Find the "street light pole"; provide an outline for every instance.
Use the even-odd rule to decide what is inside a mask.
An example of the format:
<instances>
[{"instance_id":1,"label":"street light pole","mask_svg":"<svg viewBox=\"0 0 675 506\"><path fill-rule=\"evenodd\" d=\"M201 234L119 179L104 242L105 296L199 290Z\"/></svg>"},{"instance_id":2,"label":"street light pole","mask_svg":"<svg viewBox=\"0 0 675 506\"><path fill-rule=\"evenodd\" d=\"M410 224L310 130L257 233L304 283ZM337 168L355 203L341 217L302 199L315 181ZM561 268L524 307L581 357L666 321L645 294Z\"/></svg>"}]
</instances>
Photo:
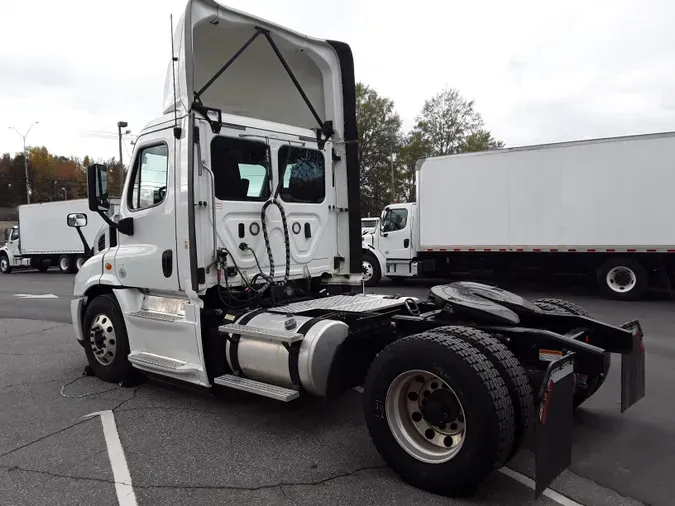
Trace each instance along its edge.
<instances>
[{"instance_id":1,"label":"street light pole","mask_svg":"<svg viewBox=\"0 0 675 506\"><path fill-rule=\"evenodd\" d=\"M119 178L120 190L120 196L122 192L122 182L124 178L123 164L122 157L123 156L122 149L122 128L126 128L128 125L128 123L124 121L120 121L117 123L118 131L119 150L120 170ZM128 133L129 131L125 132Z\"/></svg>"},{"instance_id":2,"label":"street light pole","mask_svg":"<svg viewBox=\"0 0 675 506\"><path fill-rule=\"evenodd\" d=\"M29 128L26 134L22 134L14 127L8 127L11 129L15 130L20 137L22 138L23 142L24 162L25 176L26 194L27 202L29 205L30 201L29 181L28 174L27 152L26 147L26 139L30 131L34 125L39 123L39 121L35 121Z\"/></svg>"}]
</instances>

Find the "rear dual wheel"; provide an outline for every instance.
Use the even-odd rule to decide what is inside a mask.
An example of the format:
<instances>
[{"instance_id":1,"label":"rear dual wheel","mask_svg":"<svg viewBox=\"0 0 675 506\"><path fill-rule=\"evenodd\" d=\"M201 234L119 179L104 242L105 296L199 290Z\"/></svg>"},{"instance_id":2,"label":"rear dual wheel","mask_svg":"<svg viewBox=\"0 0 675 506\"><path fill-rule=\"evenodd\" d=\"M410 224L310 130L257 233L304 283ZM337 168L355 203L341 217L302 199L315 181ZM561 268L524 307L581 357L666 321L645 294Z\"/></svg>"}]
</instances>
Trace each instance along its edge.
<instances>
[{"instance_id":1,"label":"rear dual wheel","mask_svg":"<svg viewBox=\"0 0 675 506\"><path fill-rule=\"evenodd\" d=\"M513 454L517 422L507 381L486 355L453 328L440 331L434 330L406 337L387 346L371 364L364 386L364 411L369 432L376 448L388 465L405 481L416 487L438 494L456 496L474 493L481 482Z\"/></svg>"}]
</instances>

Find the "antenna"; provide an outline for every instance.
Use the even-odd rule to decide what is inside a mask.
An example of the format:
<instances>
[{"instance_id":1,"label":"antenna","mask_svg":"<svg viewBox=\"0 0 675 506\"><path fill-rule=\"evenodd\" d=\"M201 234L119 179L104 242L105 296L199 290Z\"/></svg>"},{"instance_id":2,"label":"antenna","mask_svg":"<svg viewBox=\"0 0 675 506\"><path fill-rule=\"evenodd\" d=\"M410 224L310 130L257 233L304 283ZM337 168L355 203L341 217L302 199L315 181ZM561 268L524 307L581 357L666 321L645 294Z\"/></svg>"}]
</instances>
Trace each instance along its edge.
<instances>
[{"instance_id":1,"label":"antenna","mask_svg":"<svg viewBox=\"0 0 675 506\"><path fill-rule=\"evenodd\" d=\"M172 73L173 90L174 100L174 115L175 125L173 130L175 139L179 139L181 135L181 129L178 125L177 108L176 76L175 75L175 63L177 60L174 50L174 38L173 21L172 14L170 14L171 35L171 51Z\"/></svg>"}]
</instances>

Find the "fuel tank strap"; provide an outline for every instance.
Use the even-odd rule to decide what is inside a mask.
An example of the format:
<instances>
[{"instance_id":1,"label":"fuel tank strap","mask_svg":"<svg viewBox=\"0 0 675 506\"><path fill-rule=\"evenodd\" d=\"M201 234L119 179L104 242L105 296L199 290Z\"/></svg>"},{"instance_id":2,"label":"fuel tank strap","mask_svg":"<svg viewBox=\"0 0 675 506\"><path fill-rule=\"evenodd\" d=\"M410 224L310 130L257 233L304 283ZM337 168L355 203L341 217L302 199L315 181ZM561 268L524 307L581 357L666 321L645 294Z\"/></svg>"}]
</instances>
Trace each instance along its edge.
<instances>
[{"instance_id":1,"label":"fuel tank strap","mask_svg":"<svg viewBox=\"0 0 675 506\"><path fill-rule=\"evenodd\" d=\"M299 374L299 357L302 341L291 344L287 347L289 355L288 360L289 373L292 383L299 389L303 388L302 387ZM297 331L299 334L306 335L309 330L316 324L325 318L323 315L309 320L299 327Z\"/></svg>"}]
</instances>

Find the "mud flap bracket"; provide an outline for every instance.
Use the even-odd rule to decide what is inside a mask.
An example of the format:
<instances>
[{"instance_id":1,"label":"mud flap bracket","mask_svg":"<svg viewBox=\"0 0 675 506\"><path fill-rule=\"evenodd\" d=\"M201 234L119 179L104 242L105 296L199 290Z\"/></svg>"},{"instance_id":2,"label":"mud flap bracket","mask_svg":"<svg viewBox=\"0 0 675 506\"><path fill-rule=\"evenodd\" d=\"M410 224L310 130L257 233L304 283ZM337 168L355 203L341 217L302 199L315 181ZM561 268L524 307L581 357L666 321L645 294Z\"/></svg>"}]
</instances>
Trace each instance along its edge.
<instances>
[{"instance_id":1,"label":"mud flap bracket","mask_svg":"<svg viewBox=\"0 0 675 506\"><path fill-rule=\"evenodd\" d=\"M570 353L550 363L544 377L539 395L539 401L535 424L535 498L539 497L558 475L571 464L572 435L573 427L573 397L575 385L574 368L575 353Z\"/></svg>"}]
</instances>

